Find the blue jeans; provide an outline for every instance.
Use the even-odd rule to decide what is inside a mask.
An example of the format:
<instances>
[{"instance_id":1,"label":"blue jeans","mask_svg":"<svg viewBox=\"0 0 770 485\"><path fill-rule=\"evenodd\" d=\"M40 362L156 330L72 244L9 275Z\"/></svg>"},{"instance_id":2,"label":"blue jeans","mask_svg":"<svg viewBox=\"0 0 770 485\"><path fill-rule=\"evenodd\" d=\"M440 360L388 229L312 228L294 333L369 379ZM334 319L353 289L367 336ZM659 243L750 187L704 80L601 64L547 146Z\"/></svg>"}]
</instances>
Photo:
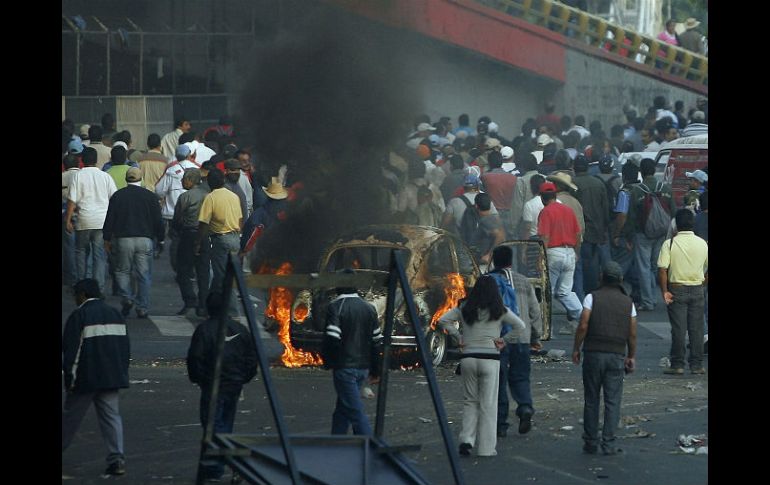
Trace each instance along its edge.
<instances>
[{"instance_id":1,"label":"blue jeans","mask_svg":"<svg viewBox=\"0 0 770 485\"><path fill-rule=\"evenodd\" d=\"M552 295L560 301L567 311L568 319L573 320L579 320L582 310L582 305L576 294L572 291L573 281L576 263L575 252L573 248L547 248L548 268Z\"/></svg>"},{"instance_id":2,"label":"blue jeans","mask_svg":"<svg viewBox=\"0 0 770 485\"><path fill-rule=\"evenodd\" d=\"M149 308L149 297L152 280L151 276L153 256L153 239L145 237L127 237L114 239L112 247L112 260L114 265L115 277L118 288L118 294L121 298L123 303L131 302L136 304L137 311L147 312ZM136 295L134 293L131 282L132 269L137 288Z\"/></svg>"},{"instance_id":3,"label":"blue jeans","mask_svg":"<svg viewBox=\"0 0 770 485\"><path fill-rule=\"evenodd\" d=\"M65 285L70 286L74 285L77 281L76 259L75 252L75 233L68 233L66 230L66 219L63 214L62 219L62 284Z\"/></svg>"},{"instance_id":4,"label":"blue jeans","mask_svg":"<svg viewBox=\"0 0 770 485\"><path fill-rule=\"evenodd\" d=\"M582 267L583 284L581 290L583 290L582 294L576 291L578 298L583 302L585 294L590 293L601 286L599 279L599 274L601 269L611 258L610 254L609 243L599 244L584 241L581 246L581 254L579 267ZM577 270L575 278L577 279Z\"/></svg>"},{"instance_id":5,"label":"blue jeans","mask_svg":"<svg viewBox=\"0 0 770 485\"><path fill-rule=\"evenodd\" d=\"M657 278L658 269L657 264L660 251L664 238L652 239L648 238L642 233L636 233L635 238L633 252L633 256L638 269L641 301L641 305L648 308L654 308L657 300L656 296Z\"/></svg>"},{"instance_id":6,"label":"blue jeans","mask_svg":"<svg viewBox=\"0 0 770 485\"><path fill-rule=\"evenodd\" d=\"M224 389L220 388L218 395L217 403L214 421L214 433L232 433L233 429L238 400L241 392L241 387L230 389ZM208 458L201 463L205 478L221 478L224 473L224 459L220 456L215 458ZM201 422L204 432L208 421L209 406L211 399L207 386L201 386L202 390L199 409Z\"/></svg>"},{"instance_id":7,"label":"blue jeans","mask_svg":"<svg viewBox=\"0 0 770 485\"><path fill-rule=\"evenodd\" d=\"M103 234L101 229L92 229L90 230L75 230L75 246L76 268L77 280L79 281L87 277L86 273L88 258L92 258L92 273L91 277L97 281L103 294L106 275L106 254L104 248Z\"/></svg>"},{"instance_id":8,"label":"blue jeans","mask_svg":"<svg viewBox=\"0 0 770 485\"><path fill-rule=\"evenodd\" d=\"M361 400L360 392L368 375L368 369L343 368L333 370L333 377L334 386L337 394L337 399L335 409L333 413L331 435L347 434L351 424L354 435L372 435L372 431Z\"/></svg>"},{"instance_id":9,"label":"blue jeans","mask_svg":"<svg viewBox=\"0 0 770 485\"><path fill-rule=\"evenodd\" d=\"M603 449L611 448L620 417L620 413L624 374L624 355L614 353L589 351L583 353L582 373L584 389L584 427L583 440L589 445L599 445L599 437L598 432L600 405L600 392L603 392L604 406L604 415L601 445Z\"/></svg>"},{"instance_id":10,"label":"blue jeans","mask_svg":"<svg viewBox=\"0 0 770 485\"><path fill-rule=\"evenodd\" d=\"M213 276L211 282L210 292L222 292L223 286L228 255L231 253L237 254L240 248L240 235L234 232L226 234L211 234L211 264L213 272Z\"/></svg>"},{"instance_id":11,"label":"blue jeans","mask_svg":"<svg viewBox=\"0 0 770 485\"><path fill-rule=\"evenodd\" d=\"M507 418L509 409L509 401L506 386L506 382L513 398L517 403L516 415L520 417L524 414L534 415L530 383L530 374L531 368L529 344L520 343L516 344L509 344L500 352L500 376L498 396L497 430L504 430L508 428Z\"/></svg>"}]
</instances>

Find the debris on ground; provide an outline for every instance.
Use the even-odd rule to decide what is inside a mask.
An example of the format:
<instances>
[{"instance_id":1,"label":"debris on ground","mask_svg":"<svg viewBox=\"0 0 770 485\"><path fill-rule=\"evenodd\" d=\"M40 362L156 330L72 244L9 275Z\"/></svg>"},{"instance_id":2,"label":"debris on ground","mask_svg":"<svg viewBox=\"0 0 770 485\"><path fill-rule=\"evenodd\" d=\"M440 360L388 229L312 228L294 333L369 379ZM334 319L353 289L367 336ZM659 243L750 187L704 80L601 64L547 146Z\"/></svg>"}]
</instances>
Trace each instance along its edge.
<instances>
[{"instance_id":1,"label":"debris on ground","mask_svg":"<svg viewBox=\"0 0 770 485\"><path fill-rule=\"evenodd\" d=\"M563 392L576 392L575 389L569 388L559 388L558 391Z\"/></svg>"},{"instance_id":2,"label":"debris on ground","mask_svg":"<svg viewBox=\"0 0 770 485\"><path fill-rule=\"evenodd\" d=\"M680 451L686 454L704 455L708 455L707 435L703 434L699 435L688 435L680 434L675 441Z\"/></svg>"},{"instance_id":3,"label":"debris on ground","mask_svg":"<svg viewBox=\"0 0 770 485\"><path fill-rule=\"evenodd\" d=\"M692 391L695 391L703 388L703 387L702 383L692 383L688 382L684 387Z\"/></svg>"},{"instance_id":4,"label":"debris on ground","mask_svg":"<svg viewBox=\"0 0 770 485\"><path fill-rule=\"evenodd\" d=\"M130 380L129 383L132 384L149 384L151 381L149 379L145 379L143 380Z\"/></svg>"},{"instance_id":5,"label":"debris on ground","mask_svg":"<svg viewBox=\"0 0 770 485\"><path fill-rule=\"evenodd\" d=\"M641 415L635 416L623 416L621 419L621 423L625 429L626 428L639 427L638 423L643 422L648 422L652 420L649 417Z\"/></svg>"},{"instance_id":6,"label":"debris on ground","mask_svg":"<svg viewBox=\"0 0 770 485\"><path fill-rule=\"evenodd\" d=\"M637 428L631 433L624 435L618 437L621 438L646 438L655 437L657 434L646 431L641 428Z\"/></svg>"},{"instance_id":7,"label":"debris on ground","mask_svg":"<svg viewBox=\"0 0 770 485\"><path fill-rule=\"evenodd\" d=\"M669 357L662 357L659 362L659 367L662 367L667 368L671 366Z\"/></svg>"},{"instance_id":8,"label":"debris on ground","mask_svg":"<svg viewBox=\"0 0 770 485\"><path fill-rule=\"evenodd\" d=\"M561 430L568 431L572 431L574 428L574 426L571 426L567 425L569 426L564 426L559 429Z\"/></svg>"},{"instance_id":9,"label":"debris on ground","mask_svg":"<svg viewBox=\"0 0 770 485\"><path fill-rule=\"evenodd\" d=\"M556 401L560 400L557 394L546 393L546 394L549 399L558 400Z\"/></svg>"},{"instance_id":10,"label":"debris on ground","mask_svg":"<svg viewBox=\"0 0 770 485\"><path fill-rule=\"evenodd\" d=\"M431 419L422 417L418 417L419 420L423 423L431 423L432 421Z\"/></svg>"}]
</instances>

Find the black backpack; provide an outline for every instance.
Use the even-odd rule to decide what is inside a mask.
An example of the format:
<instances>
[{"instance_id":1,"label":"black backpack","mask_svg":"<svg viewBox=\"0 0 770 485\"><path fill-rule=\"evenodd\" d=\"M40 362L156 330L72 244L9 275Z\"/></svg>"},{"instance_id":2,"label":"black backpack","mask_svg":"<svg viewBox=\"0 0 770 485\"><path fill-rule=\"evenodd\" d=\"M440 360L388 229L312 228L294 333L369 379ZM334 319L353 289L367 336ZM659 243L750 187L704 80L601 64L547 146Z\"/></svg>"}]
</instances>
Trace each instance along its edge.
<instances>
[{"instance_id":1,"label":"black backpack","mask_svg":"<svg viewBox=\"0 0 770 485\"><path fill-rule=\"evenodd\" d=\"M480 221L480 217L474 205L464 196L457 196L467 205L460 222L459 233L461 238L467 245L471 246L476 242Z\"/></svg>"}]
</instances>

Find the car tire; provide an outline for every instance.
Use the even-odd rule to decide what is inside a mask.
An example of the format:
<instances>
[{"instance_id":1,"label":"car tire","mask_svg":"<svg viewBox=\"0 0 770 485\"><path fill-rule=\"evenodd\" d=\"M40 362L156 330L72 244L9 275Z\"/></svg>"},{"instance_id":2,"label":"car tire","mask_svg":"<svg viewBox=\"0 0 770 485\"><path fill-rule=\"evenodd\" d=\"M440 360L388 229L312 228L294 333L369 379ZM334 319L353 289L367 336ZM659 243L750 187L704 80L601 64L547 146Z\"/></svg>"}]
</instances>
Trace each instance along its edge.
<instances>
[{"instance_id":1,"label":"car tire","mask_svg":"<svg viewBox=\"0 0 770 485\"><path fill-rule=\"evenodd\" d=\"M447 337L443 331L436 329L437 330L428 329L425 338L428 350L429 356L431 359L433 366L435 367L442 363L446 355Z\"/></svg>"}]
</instances>

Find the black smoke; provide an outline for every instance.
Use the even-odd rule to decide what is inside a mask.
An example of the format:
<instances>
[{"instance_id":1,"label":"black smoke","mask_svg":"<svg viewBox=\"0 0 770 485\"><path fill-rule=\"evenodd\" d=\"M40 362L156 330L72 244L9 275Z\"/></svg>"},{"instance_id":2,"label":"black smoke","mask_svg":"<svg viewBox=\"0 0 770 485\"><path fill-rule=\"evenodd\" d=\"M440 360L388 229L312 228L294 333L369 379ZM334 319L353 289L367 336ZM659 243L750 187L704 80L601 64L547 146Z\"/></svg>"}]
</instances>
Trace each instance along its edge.
<instances>
[{"instance_id":1,"label":"black smoke","mask_svg":"<svg viewBox=\"0 0 770 485\"><path fill-rule=\"evenodd\" d=\"M314 271L323 245L343 231L368 224L389 222L381 167L393 147L403 143L412 117L421 110L406 73L402 73L403 58L410 50L400 39L397 32L332 7L302 2L303 8L295 10L291 29L282 29L272 39L262 42L253 56L253 68L240 97L239 121L248 139L252 141L264 177L276 176L280 165L288 164L288 184L301 181L304 186L297 200L289 204L288 220L267 230L257 245L256 262L292 260L296 271Z\"/></svg>"}]
</instances>

